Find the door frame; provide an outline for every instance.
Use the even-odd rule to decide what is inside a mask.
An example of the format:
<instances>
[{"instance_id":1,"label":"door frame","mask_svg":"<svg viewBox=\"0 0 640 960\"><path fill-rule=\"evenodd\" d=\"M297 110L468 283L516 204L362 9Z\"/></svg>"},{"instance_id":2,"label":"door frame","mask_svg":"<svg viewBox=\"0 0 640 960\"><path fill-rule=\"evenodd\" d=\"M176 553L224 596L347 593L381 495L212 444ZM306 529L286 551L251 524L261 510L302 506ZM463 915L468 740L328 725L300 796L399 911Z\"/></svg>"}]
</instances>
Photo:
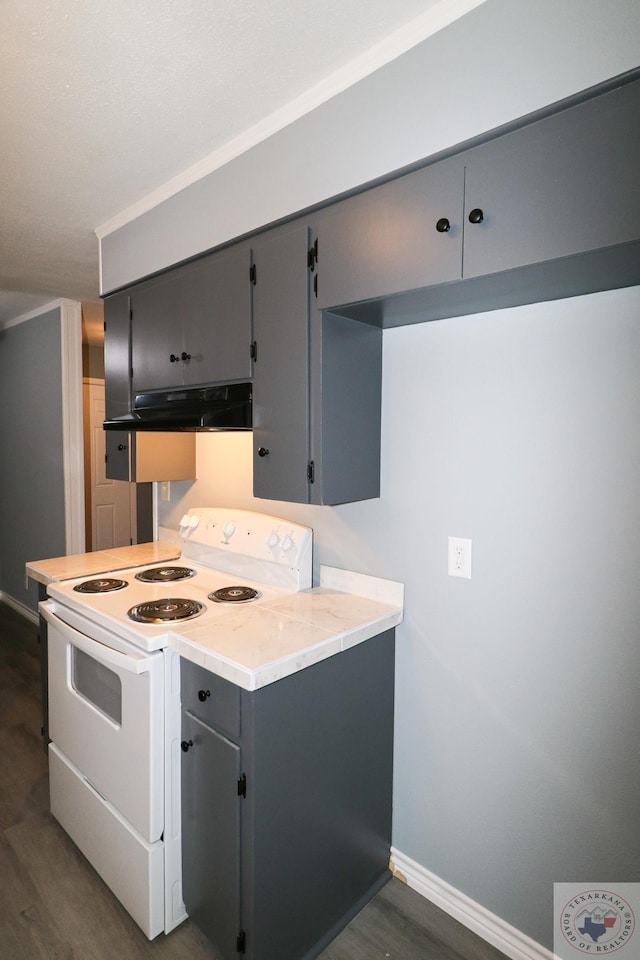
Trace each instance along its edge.
<instances>
[{"instance_id":1,"label":"door frame","mask_svg":"<svg viewBox=\"0 0 640 960\"><path fill-rule=\"evenodd\" d=\"M80 302L62 299L57 302L60 309L61 343L62 407L63 457L65 513L65 546L67 555L85 552L84 440L83 423L82 330L82 314Z\"/></svg>"}]
</instances>

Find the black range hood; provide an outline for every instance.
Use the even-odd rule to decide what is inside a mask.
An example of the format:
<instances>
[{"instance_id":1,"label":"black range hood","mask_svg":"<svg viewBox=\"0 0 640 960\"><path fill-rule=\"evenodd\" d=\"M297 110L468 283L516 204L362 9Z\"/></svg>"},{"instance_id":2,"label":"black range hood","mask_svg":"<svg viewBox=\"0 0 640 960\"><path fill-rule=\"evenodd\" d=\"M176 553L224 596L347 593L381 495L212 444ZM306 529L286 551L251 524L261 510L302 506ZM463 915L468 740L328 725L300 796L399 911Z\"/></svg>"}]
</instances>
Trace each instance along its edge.
<instances>
[{"instance_id":1,"label":"black range hood","mask_svg":"<svg viewBox=\"0 0 640 960\"><path fill-rule=\"evenodd\" d=\"M132 412L125 416L104 421L104 430L165 431L203 431L248 430L252 429L252 384L248 382L196 388L176 389L164 392L153 392L135 395Z\"/></svg>"}]
</instances>

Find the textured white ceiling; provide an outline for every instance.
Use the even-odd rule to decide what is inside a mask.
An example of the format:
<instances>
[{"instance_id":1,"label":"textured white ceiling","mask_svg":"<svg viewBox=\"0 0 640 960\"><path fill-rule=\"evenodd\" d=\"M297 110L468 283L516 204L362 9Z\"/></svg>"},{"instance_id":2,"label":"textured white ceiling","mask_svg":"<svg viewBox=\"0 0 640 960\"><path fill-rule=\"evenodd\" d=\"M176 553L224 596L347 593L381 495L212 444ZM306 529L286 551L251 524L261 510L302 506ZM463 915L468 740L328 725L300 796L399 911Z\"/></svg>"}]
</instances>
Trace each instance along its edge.
<instances>
[{"instance_id":1,"label":"textured white ceiling","mask_svg":"<svg viewBox=\"0 0 640 960\"><path fill-rule=\"evenodd\" d=\"M141 198L367 52L403 29L405 46L423 39L425 15L437 8L449 8L450 20L475 4L463 0L185 0L1 0L0 11L0 323L57 297L96 301L98 294L98 248L95 229Z\"/></svg>"}]
</instances>

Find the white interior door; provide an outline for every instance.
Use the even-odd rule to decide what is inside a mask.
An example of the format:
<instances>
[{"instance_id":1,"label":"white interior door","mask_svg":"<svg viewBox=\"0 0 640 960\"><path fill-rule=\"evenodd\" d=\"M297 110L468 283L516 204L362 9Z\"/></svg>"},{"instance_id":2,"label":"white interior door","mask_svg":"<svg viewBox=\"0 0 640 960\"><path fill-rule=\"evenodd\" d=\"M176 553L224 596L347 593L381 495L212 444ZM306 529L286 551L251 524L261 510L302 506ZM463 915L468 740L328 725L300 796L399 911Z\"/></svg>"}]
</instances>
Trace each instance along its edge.
<instances>
[{"instance_id":1,"label":"white interior door","mask_svg":"<svg viewBox=\"0 0 640 960\"><path fill-rule=\"evenodd\" d=\"M128 545L136 540L135 485L126 482L107 479L105 464L105 437L103 427L105 411L104 381L92 379L85 381L85 407L88 413L88 429L91 518L91 549L95 551Z\"/></svg>"}]
</instances>

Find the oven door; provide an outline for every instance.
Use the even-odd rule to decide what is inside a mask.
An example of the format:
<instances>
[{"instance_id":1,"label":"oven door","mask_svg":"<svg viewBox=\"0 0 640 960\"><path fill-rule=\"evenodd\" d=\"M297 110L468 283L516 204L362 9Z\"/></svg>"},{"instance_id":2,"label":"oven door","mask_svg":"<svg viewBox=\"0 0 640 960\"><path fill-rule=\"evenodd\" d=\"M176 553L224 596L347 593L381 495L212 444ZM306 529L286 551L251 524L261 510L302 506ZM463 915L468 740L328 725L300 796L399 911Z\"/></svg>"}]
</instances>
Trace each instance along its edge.
<instances>
[{"instance_id":1,"label":"oven door","mask_svg":"<svg viewBox=\"0 0 640 960\"><path fill-rule=\"evenodd\" d=\"M112 805L147 842L154 842L162 836L164 816L163 790L164 688L164 660L162 652L144 652L56 602L50 600L40 603L40 609L48 624L49 712L49 735L56 746L82 774L96 792Z\"/></svg>"}]
</instances>

